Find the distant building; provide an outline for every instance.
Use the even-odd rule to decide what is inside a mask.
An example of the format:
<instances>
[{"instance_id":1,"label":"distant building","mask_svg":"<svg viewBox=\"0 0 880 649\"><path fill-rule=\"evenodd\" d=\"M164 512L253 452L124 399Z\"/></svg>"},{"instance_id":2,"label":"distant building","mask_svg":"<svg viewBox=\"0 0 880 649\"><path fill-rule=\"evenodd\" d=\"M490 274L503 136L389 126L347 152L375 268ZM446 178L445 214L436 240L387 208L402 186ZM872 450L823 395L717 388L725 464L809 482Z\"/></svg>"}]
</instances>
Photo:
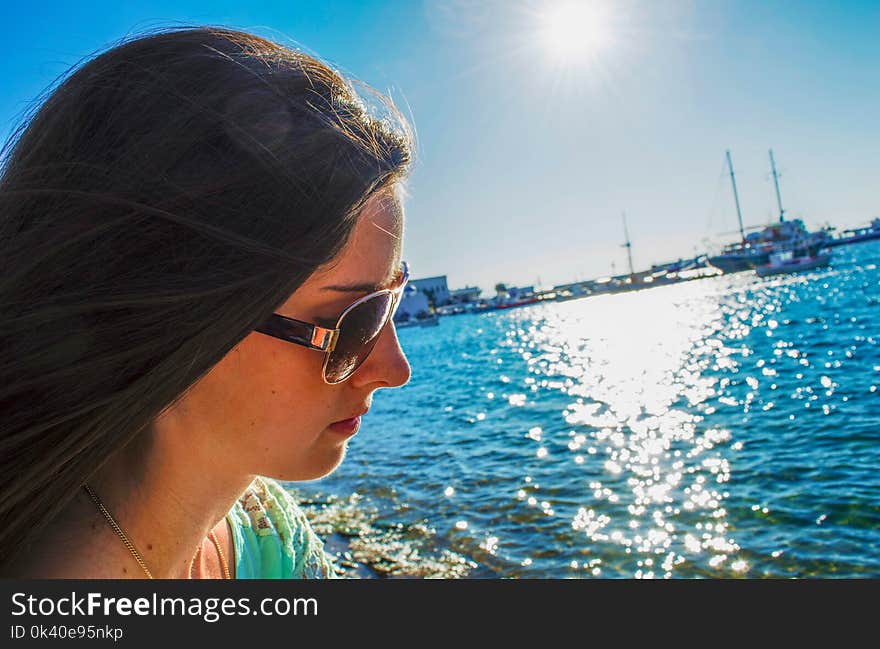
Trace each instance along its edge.
<instances>
[{"instance_id":1,"label":"distant building","mask_svg":"<svg viewBox=\"0 0 880 649\"><path fill-rule=\"evenodd\" d=\"M424 316L430 313L430 307L427 296L416 288L410 282L405 289L396 313L394 318L396 322L404 322L417 317L421 314Z\"/></svg>"},{"instance_id":2,"label":"distant building","mask_svg":"<svg viewBox=\"0 0 880 649\"><path fill-rule=\"evenodd\" d=\"M445 305L450 303L450 293L447 284L447 276L440 276L409 280L408 286L413 287L420 293L424 294L435 307Z\"/></svg>"},{"instance_id":3,"label":"distant building","mask_svg":"<svg viewBox=\"0 0 880 649\"><path fill-rule=\"evenodd\" d=\"M523 287L507 287L507 293L511 298L515 299L519 299L533 296L535 293L534 286L527 286Z\"/></svg>"},{"instance_id":4,"label":"distant building","mask_svg":"<svg viewBox=\"0 0 880 649\"><path fill-rule=\"evenodd\" d=\"M456 289L449 291L449 299L452 304L464 304L478 301L482 290L478 287L464 287L466 288Z\"/></svg>"}]
</instances>

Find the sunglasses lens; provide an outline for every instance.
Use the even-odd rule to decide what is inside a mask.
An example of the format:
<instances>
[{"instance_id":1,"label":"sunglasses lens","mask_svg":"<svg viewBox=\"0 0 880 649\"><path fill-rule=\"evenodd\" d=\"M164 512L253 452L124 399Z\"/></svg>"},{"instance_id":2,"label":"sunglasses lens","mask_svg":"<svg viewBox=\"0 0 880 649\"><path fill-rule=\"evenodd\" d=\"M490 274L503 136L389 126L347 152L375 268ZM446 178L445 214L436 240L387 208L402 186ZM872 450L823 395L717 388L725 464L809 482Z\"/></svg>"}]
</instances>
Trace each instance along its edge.
<instances>
[{"instance_id":1,"label":"sunglasses lens","mask_svg":"<svg viewBox=\"0 0 880 649\"><path fill-rule=\"evenodd\" d=\"M324 372L325 380L329 383L338 383L352 374L366 359L374 348L380 334L389 317L394 300L391 293L383 293L358 304L345 314L339 324L339 334L335 347L328 357Z\"/></svg>"}]
</instances>

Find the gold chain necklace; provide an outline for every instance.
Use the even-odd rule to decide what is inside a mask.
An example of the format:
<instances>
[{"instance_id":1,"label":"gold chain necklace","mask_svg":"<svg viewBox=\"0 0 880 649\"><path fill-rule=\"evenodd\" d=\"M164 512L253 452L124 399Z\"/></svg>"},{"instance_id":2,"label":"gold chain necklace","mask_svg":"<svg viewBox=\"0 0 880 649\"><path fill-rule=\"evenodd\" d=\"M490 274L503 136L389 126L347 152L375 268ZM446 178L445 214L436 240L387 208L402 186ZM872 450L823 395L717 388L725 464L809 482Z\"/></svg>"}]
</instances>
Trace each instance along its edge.
<instances>
[{"instance_id":1,"label":"gold chain necklace","mask_svg":"<svg viewBox=\"0 0 880 649\"><path fill-rule=\"evenodd\" d=\"M83 484L83 488L105 518L110 526L117 534L149 579L155 579L140 554L118 524L99 498L87 484ZM211 530L209 535L218 553L225 579L231 579L230 573L226 559L219 542L213 530ZM195 560L201 549L201 544L190 562L189 573L189 578L192 579L193 568Z\"/></svg>"}]
</instances>

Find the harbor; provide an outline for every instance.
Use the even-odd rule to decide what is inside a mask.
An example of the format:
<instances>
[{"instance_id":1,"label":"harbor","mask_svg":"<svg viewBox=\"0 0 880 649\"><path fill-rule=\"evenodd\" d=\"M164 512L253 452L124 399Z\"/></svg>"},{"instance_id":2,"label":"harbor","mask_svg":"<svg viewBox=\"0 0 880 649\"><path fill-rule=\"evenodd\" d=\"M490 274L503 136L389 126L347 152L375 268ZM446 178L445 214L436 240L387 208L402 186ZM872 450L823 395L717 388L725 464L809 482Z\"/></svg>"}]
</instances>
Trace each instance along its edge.
<instances>
[{"instance_id":1,"label":"harbor","mask_svg":"<svg viewBox=\"0 0 880 649\"><path fill-rule=\"evenodd\" d=\"M702 253L691 258L656 264L645 270L634 270L631 241L625 213L623 217L623 229L629 272L553 286L549 289L540 289L533 285L518 287L497 283L494 295L483 298L481 288L470 286L455 290L448 289L446 275L411 280L395 317L396 327L436 326L441 317L525 307L545 302L559 302L603 295L637 291L743 272L754 272L759 278L823 268L832 261L832 249L880 238L880 217L875 217L868 226L844 230L838 235L834 226L810 231L800 218L787 218L783 205L773 149L768 151L778 210L778 221L748 231L744 223L732 160L729 150L725 154L738 221L740 239L726 244L718 254Z\"/></svg>"}]
</instances>

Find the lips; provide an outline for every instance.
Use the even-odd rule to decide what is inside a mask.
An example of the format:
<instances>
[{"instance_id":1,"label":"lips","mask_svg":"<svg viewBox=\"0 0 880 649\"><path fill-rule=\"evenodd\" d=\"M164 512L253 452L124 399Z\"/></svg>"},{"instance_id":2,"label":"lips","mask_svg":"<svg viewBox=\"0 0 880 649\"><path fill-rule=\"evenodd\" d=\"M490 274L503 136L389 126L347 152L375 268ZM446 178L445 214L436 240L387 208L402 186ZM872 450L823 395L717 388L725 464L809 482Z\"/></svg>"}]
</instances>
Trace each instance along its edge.
<instances>
[{"instance_id":1,"label":"lips","mask_svg":"<svg viewBox=\"0 0 880 649\"><path fill-rule=\"evenodd\" d=\"M329 425L330 429L340 434L348 436L355 434L360 426L361 417L367 413L368 409L363 409L358 413L346 419L337 421Z\"/></svg>"},{"instance_id":2,"label":"lips","mask_svg":"<svg viewBox=\"0 0 880 649\"><path fill-rule=\"evenodd\" d=\"M329 429L343 436L351 436L356 433L360 425L360 417L350 418L352 419L343 420L330 424Z\"/></svg>"}]
</instances>

